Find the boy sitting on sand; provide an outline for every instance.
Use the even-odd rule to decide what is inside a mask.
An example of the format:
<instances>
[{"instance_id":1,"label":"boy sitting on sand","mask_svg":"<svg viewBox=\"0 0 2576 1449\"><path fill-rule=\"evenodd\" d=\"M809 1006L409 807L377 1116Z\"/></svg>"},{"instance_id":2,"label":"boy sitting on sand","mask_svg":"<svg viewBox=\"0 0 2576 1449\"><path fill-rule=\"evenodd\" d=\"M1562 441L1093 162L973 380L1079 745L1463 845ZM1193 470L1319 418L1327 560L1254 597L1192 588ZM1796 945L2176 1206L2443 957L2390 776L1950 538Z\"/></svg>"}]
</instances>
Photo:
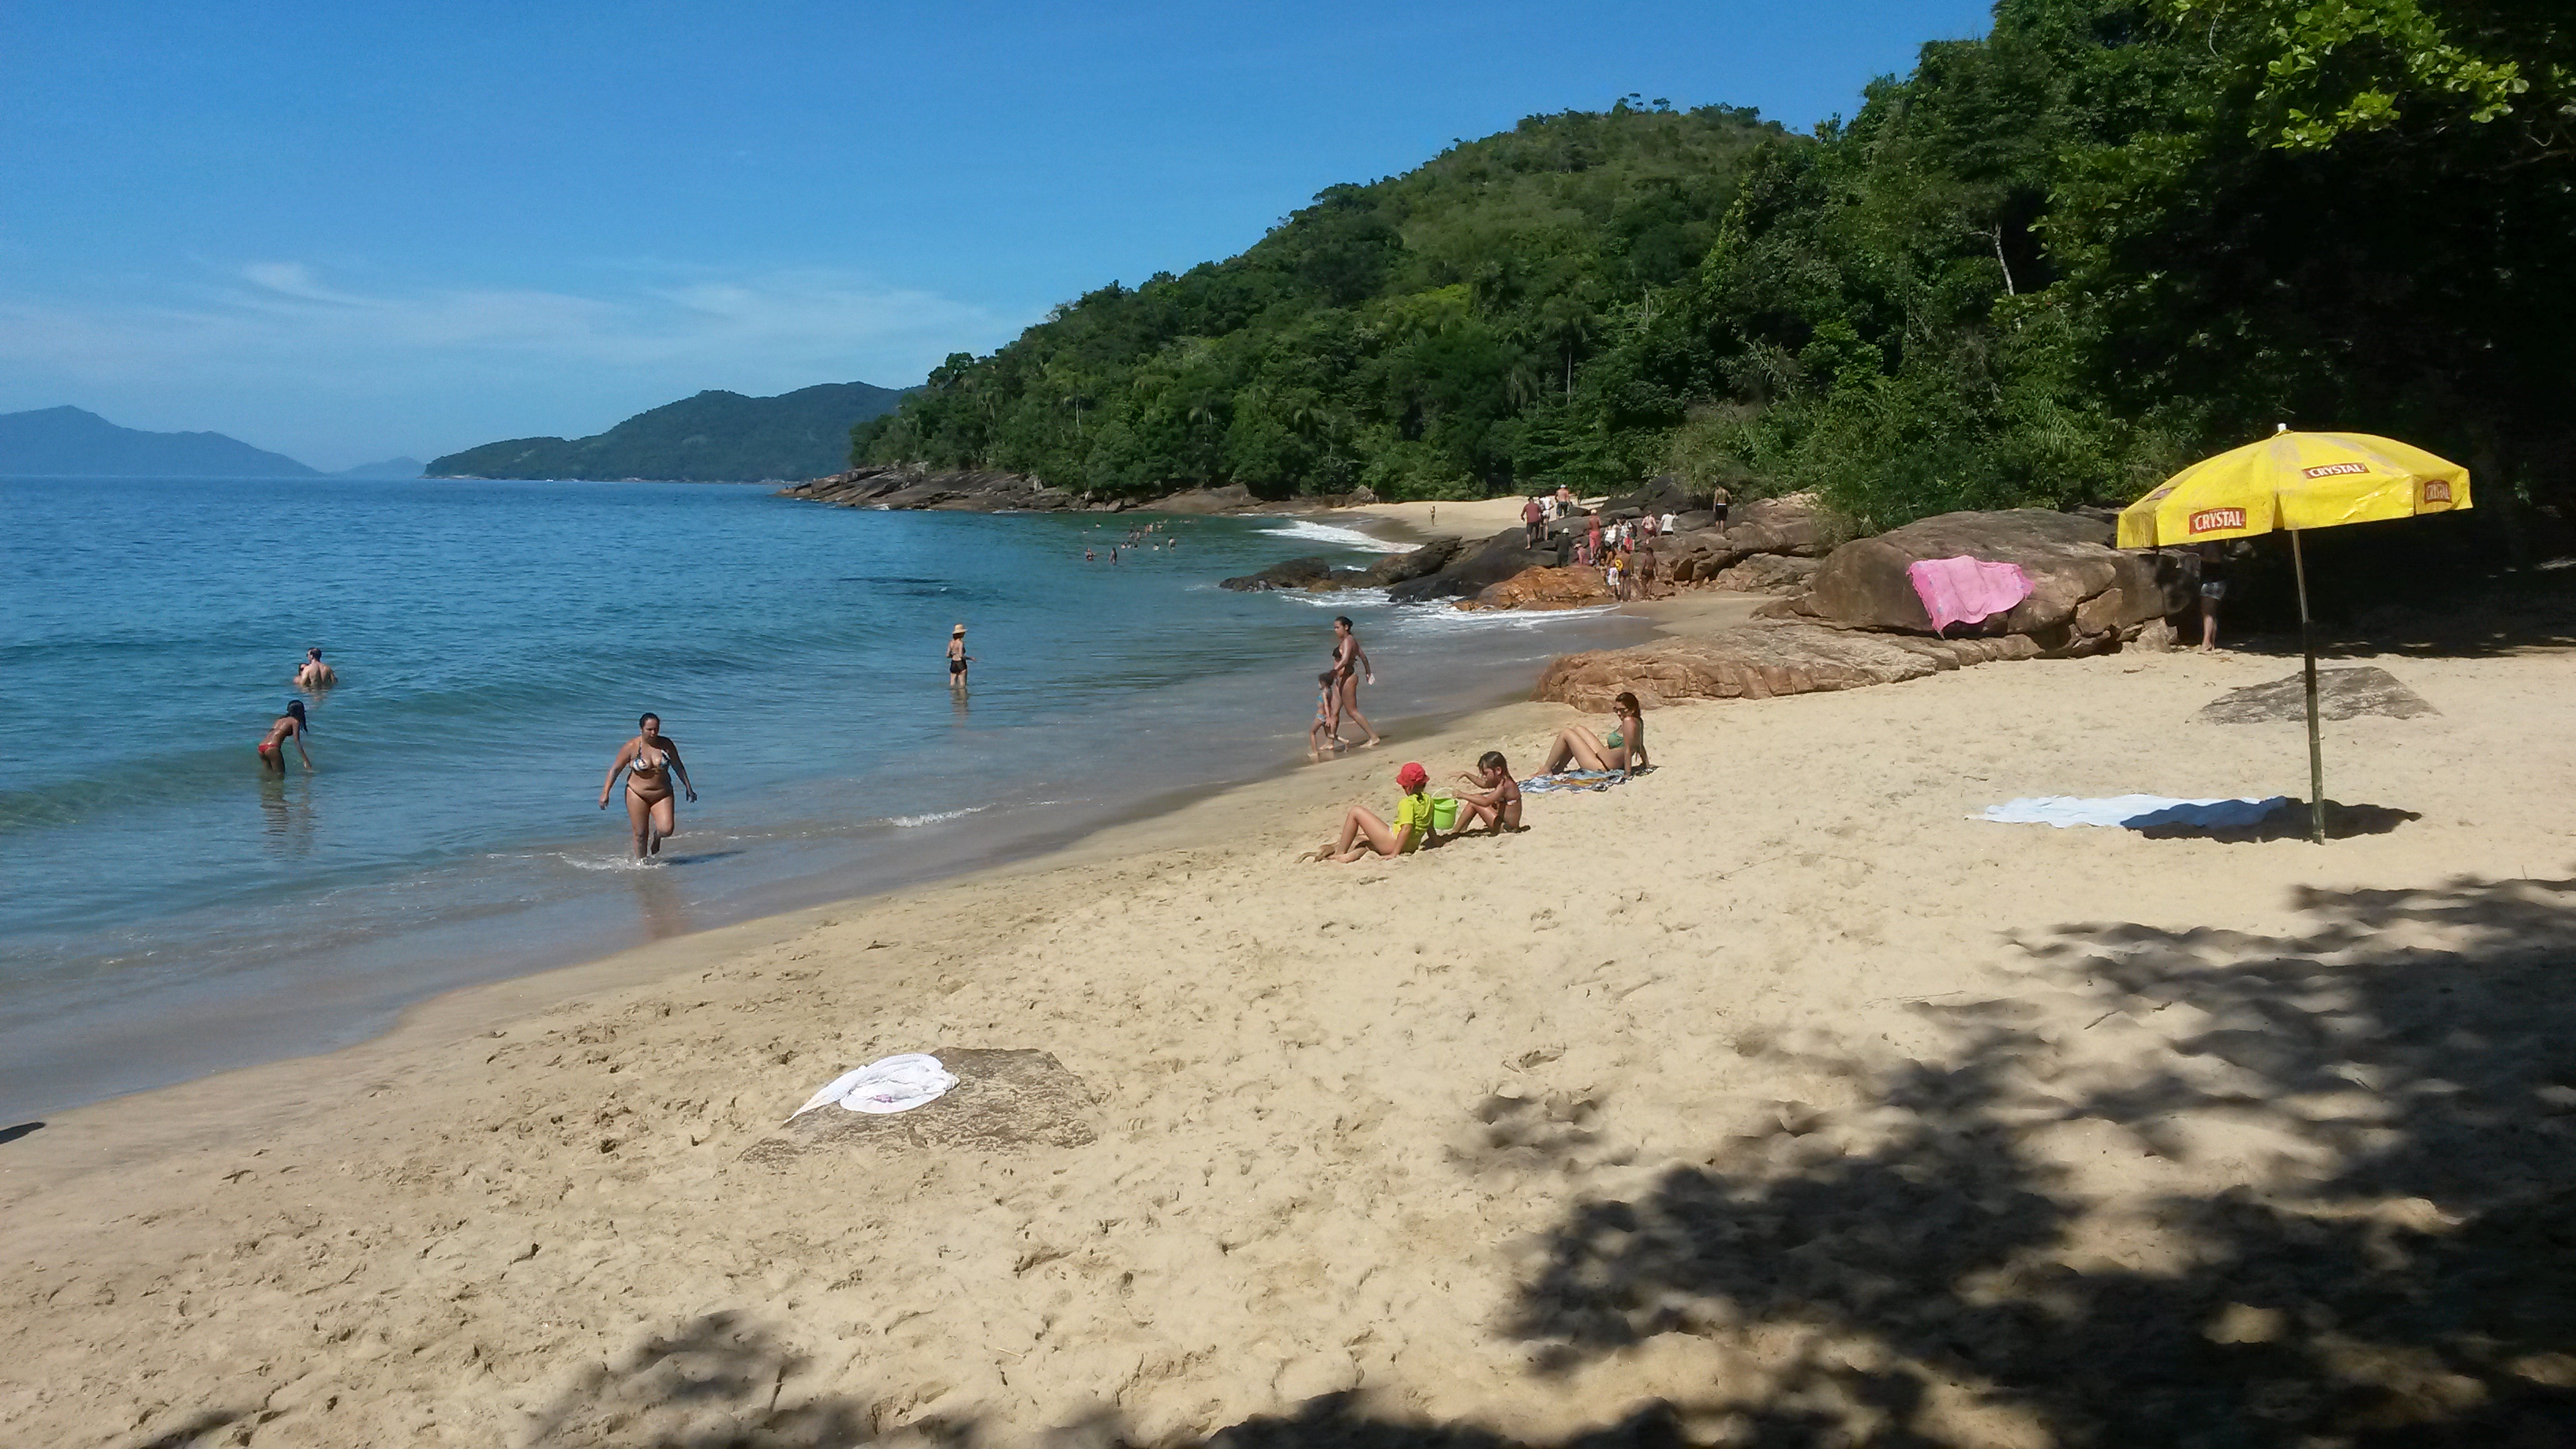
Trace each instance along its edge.
<instances>
[{"instance_id":1,"label":"boy sitting on sand","mask_svg":"<svg viewBox=\"0 0 2576 1449\"><path fill-rule=\"evenodd\" d=\"M1362 805L1349 806L1336 844L1316 851L1310 859L1346 863L1371 855L1393 857L1412 852L1431 834L1431 803L1426 793L1428 772L1419 762L1407 762L1398 769L1397 780L1402 793L1393 827Z\"/></svg>"},{"instance_id":2,"label":"boy sitting on sand","mask_svg":"<svg viewBox=\"0 0 2576 1449\"><path fill-rule=\"evenodd\" d=\"M1490 750L1479 758L1476 775L1461 772L1458 778L1474 787L1457 791L1457 812L1452 835L1464 834L1475 823L1483 821L1492 835L1521 829L1521 792L1502 752Z\"/></svg>"}]
</instances>

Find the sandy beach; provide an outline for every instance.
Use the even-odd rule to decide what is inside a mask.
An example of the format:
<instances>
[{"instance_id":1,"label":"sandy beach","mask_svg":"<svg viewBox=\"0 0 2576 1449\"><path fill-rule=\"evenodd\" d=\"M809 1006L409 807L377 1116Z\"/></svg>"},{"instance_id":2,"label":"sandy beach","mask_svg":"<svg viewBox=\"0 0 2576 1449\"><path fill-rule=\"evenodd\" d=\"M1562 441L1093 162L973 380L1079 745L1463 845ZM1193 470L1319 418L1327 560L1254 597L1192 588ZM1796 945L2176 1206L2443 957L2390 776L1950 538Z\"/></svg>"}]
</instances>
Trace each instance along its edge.
<instances>
[{"instance_id":1,"label":"sandy beach","mask_svg":"<svg viewBox=\"0 0 2576 1449\"><path fill-rule=\"evenodd\" d=\"M736 927L432 1001L379 1041L68 1112L1 1142L0 1441L23 1444L1070 1444L2166 1443L2240 1424L2257 1443L2531 1442L2576 1400L2564 1246L2575 1107L2576 828L2576 655L2505 651L2377 660L2442 712L2327 725L2329 796L2414 816L2327 846L1984 823L1980 808L2024 796L2303 794L2301 728L2195 718L2222 691L2290 674L2296 656L2164 654L1991 665L1884 688L1653 711L1653 772L1606 792L1532 796L1526 832L1348 868L1301 863L1354 800L1387 810L1404 759L1446 781L1491 747L1525 773L1569 709L1528 703L1205 799L1017 868ZM1003 1054L1017 1085L854 1127L837 1108L782 1126L806 1095L850 1066L911 1050ZM1733 616L1695 597L1674 628Z\"/></svg>"}]
</instances>

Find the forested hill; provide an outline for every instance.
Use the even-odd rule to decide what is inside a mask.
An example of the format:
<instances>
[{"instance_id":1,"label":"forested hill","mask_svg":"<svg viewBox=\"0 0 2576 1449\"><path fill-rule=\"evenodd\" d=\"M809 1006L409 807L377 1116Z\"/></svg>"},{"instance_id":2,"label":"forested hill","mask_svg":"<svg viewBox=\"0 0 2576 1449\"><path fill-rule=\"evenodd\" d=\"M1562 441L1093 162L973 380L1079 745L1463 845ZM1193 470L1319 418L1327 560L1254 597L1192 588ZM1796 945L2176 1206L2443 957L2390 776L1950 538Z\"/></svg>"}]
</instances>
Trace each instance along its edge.
<instances>
[{"instance_id":1,"label":"forested hill","mask_svg":"<svg viewBox=\"0 0 2576 1449\"><path fill-rule=\"evenodd\" d=\"M605 480L740 481L802 479L836 471L843 466L853 426L884 413L902 397L901 391L856 382L814 386L771 397L755 398L715 389L638 414L599 435L577 439L533 438L490 443L435 459L426 467L429 476Z\"/></svg>"},{"instance_id":2,"label":"forested hill","mask_svg":"<svg viewBox=\"0 0 2576 1449\"><path fill-rule=\"evenodd\" d=\"M1746 111L1723 107L1684 112L1622 105L1607 113L1532 117L1508 133L1460 145L1401 178L1329 189L1240 256L1127 288L1114 284L1065 306L987 360L954 355L902 409L858 433L854 459L1011 468L1066 485L1141 496L1191 482L1243 482L1267 497L1368 485L1389 496L1458 496L1567 464L1568 392L1583 361L1659 291L1686 283L1715 238L1746 157L1781 133Z\"/></svg>"},{"instance_id":3,"label":"forested hill","mask_svg":"<svg viewBox=\"0 0 2576 1449\"><path fill-rule=\"evenodd\" d=\"M1754 493L1812 486L1869 525L1965 506L2127 500L2182 463L2288 424L2389 433L2460 458L2479 476L2476 524L2518 539L2518 523L2565 511L2576 444L2567 340L2576 333L2576 26L2555 0L2002 0L1986 39L1925 45L1911 74L1872 85L1854 117L1809 137L1783 135L1741 111L1638 109L1539 117L1376 185L1333 188L1238 258L1080 298L988 359L952 358L903 409L853 436L865 459L1013 468L1059 484L1137 494L1238 480L1268 495L1368 485L1396 496L1479 495L1561 481L1604 490L1666 468Z\"/></svg>"}]
</instances>

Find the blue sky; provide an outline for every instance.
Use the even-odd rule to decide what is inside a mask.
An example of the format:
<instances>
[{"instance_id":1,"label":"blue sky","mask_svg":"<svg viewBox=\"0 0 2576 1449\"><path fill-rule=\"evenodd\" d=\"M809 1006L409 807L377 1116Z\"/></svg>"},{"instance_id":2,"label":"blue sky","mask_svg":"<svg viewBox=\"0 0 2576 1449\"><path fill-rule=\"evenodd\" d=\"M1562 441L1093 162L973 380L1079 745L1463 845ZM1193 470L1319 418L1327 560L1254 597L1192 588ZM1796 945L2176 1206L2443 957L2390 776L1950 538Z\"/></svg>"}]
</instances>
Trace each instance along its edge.
<instances>
[{"instance_id":1,"label":"blue sky","mask_svg":"<svg viewBox=\"0 0 2576 1449\"><path fill-rule=\"evenodd\" d=\"M592 433L637 410L712 386L762 395L826 380L911 384L951 350L987 351L1080 291L1238 252L1325 185L1392 174L1531 113L1601 108L1624 94L1751 106L1796 128L1851 109L1864 82L1908 67L1921 41L1983 33L1987 6L1962 0L1305 6L772 3L98 4L37 0L0 11L0 412L71 402L134 428L219 430L328 468L524 435Z\"/></svg>"}]
</instances>

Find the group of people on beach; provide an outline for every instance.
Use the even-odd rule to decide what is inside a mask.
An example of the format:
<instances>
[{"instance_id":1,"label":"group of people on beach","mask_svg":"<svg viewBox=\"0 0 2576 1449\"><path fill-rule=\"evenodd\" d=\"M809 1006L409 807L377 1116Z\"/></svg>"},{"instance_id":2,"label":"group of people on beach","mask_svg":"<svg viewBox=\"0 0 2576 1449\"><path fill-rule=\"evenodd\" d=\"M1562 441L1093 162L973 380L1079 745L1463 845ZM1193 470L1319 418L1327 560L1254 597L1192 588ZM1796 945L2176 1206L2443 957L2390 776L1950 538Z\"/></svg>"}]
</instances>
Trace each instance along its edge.
<instances>
[{"instance_id":1,"label":"group of people on beach","mask_svg":"<svg viewBox=\"0 0 2576 1449\"><path fill-rule=\"evenodd\" d=\"M1396 773L1400 796L1392 822L1363 805L1348 806L1335 841L1305 857L1319 862L1347 863L1368 858L1396 858L1479 830L1493 836L1522 830L1522 787L1501 751L1488 750L1479 757L1475 771L1457 774L1461 787L1442 798L1429 795L1430 772L1420 763L1408 761ZM1633 691L1616 695L1612 725L1605 736L1580 723L1563 727L1552 741L1534 780L1574 767L1593 772L1630 774L1650 767L1641 704Z\"/></svg>"},{"instance_id":2,"label":"group of people on beach","mask_svg":"<svg viewBox=\"0 0 2576 1449\"><path fill-rule=\"evenodd\" d=\"M1648 513L1606 527L1597 509L1583 512L1589 526L1574 537L1567 561L1575 565L1604 568L1612 598L1621 602L1656 598L1659 572L1656 540L1675 531L1676 515ZM1563 486L1553 495L1531 495L1520 513L1528 533L1528 547L1534 550L1546 547L1556 522L1574 515L1580 507Z\"/></svg>"}]
</instances>

